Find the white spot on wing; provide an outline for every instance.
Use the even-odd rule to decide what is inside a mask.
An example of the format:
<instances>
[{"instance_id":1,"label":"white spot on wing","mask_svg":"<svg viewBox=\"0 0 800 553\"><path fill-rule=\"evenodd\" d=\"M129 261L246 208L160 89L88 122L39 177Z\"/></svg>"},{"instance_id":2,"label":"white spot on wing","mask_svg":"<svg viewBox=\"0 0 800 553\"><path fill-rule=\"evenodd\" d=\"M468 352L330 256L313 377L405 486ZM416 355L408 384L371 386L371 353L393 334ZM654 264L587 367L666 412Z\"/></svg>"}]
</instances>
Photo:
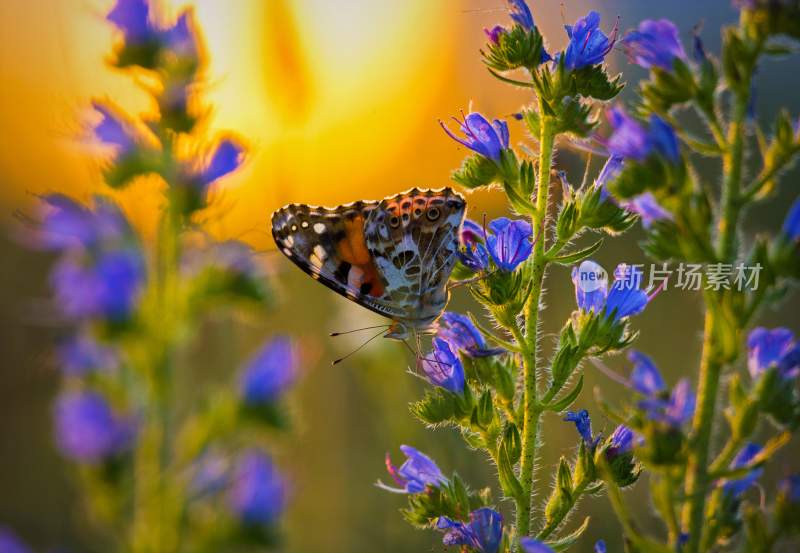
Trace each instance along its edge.
<instances>
[{"instance_id":1,"label":"white spot on wing","mask_svg":"<svg viewBox=\"0 0 800 553\"><path fill-rule=\"evenodd\" d=\"M307 221L303 221L301 224L301 227L304 228L308 228L309 224Z\"/></svg>"},{"instance_id":2,"label":"white spot on wing","mask_svg":"<svg viewBox=\"0 0 800 553\"><path fill-rule=\"evenodd\" d=\"M324 233L326 228L324 224L319 222L313 225L313 230L318 234L322 234Z\"/></svg>"},{"instance_id":3,"label":"white spot on wing","mask_svg":"<svg viewBox=\"0 0 800 553\"><path fill-rule=\"evenodd\" d=\"M283 248L283 252L286 256L291 257L292 255L292 254L291 250L287 248Z\"/></svg>"},{"instance_id":4,"label":"white spot on wing","mask_svg":"<svg viewBox=\"0 0 800 553\"><path fill-rule=\"evenodd\" d=\"M294 243L294 239L293 236L288 236L284 241L286 246L290 248L292 247Z\"/></svg>"},{"instance_id":5,"label":"white spot on wing","mask_svg":"<svg viewBox=\"0 0 800 553\"><path fill-rule=\"evenodd\" d=\"M313 254L321 261L325 260L327 256L325 249L321 246L320 245L316 245L313 250Z\"/></svg>"}]
</instances>

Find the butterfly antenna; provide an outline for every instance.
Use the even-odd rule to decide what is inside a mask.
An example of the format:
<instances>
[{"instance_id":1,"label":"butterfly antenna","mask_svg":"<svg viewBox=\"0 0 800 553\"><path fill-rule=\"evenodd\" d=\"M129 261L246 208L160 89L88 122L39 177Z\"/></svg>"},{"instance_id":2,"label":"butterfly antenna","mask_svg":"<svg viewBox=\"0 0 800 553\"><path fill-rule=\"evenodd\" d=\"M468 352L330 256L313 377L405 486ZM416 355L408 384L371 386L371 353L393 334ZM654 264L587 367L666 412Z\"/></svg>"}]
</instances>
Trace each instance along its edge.
<instances>
[{"instance_id":1,"label":"butterfly antenna","mask_svg":"<svg viewBox=\"0 0 800 553\"><path fill-rule=\"evenodd\" d=\"M330 337L334 337L338 336L345 335L366 330L370 330L378 328L388 328L392 324L384 324L372 326L340 332L333 332L329 334Z\"/></svg>"},{"instance_id":2,"label":"butterfly antenna","mask_svg":"<svg viewBox=\"0 0 800 553\"><path fill-rule=\"evenodd\" d=\"M355 349L346 355L340 358L333 361L331 365L336 365L350 357L362 349L368 344L376 338L383 335L384 331L382 330L370 338L363 343Z\"/></svg>"}]
</instances>

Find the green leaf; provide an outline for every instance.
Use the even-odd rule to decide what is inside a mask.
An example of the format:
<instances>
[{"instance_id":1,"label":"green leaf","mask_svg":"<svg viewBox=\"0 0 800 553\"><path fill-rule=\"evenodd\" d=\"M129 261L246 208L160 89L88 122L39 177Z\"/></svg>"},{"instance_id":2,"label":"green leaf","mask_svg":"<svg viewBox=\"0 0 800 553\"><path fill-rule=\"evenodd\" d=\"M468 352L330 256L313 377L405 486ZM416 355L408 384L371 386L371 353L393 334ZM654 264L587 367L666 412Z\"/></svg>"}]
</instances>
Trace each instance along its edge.
<instances>
[{"instance_id":1,"label":"green leaf","mask_svg":"<svg viewBox=\"0 0 800 553\"><path fill-rule=\"evenodd\" d=\"M579 527L571 533L556 540L546 542L548 546L558 553L565 552L578 541L587 528L591 517L587 516Z\"/></svg>"},{"instance_id":2,"label":"green leaf","mask_svg":"<svg viewBox=\"0 0 800 553\"><path fill-rule=\"evenodd\" d=\"M578 251L558 256L552 258L551 261L563 265L571 265L583 260L591 256L601 247L604 239L601 238L588 247Z\"/></svg>"},{"instance_id":3,"label":"green leaf","mask_svg":"<svg viewBox=\"0 0 800 553\"><path fill-rule=\"evenodd\" d=\"M546 406L546 409L555 412L561 412L568 408L577 398L582 390L584 378L582 373L577 383L572 390L560 399L553 402Z\"/></svg>"},{"instance_id":4,"label":"green leaf","mask_svg":"<svg viewBox=\"0 0 800 553\"><path fill-rule=\"evenodd\" d=\"M488 185L494 182L499 176L499 168L493 161L478 154L474 154L464 159L460 168L454 171L451 175L451 179L455 182L467 188L472 189Z\"/></svg>"}]
</instances>

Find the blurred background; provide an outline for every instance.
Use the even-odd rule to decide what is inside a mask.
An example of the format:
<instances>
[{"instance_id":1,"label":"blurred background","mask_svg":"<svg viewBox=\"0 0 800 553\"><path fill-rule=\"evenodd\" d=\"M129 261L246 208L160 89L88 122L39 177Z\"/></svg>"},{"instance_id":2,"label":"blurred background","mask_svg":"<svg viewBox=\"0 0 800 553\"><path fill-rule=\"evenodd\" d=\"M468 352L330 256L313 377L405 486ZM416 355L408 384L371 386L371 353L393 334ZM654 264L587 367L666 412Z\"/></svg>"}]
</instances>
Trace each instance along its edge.
<instances>
[{"instance_id":1,"label":"blurred background","mask_svg":"<svg viewBox=\"0 0 800 553\"><path fill-rule=\"evenodd\" d=\"M281 302L269 328L259 324L233 335L222 320L208 324L201 343L186 356L193 382L227 378L236 367L230 360L248 354L269 330L289 332L303 340L304 378L292 397L295 429L279 455L293 483L294 497L286 525L286 552L442 551L438 534L411 530L398 516L405 499L382 492L372 484L384 475L383 454L408 443L432 455L446 473L456 470L476 488L494 484L485 459L466 450L451 430L427 431L408 414L407 403L420 397L424 385L406 371L412 360L401 344L373 342L365 351L332 368L329 362L359 345L362 336L328 338L328 333L373 325L379 318L318 285L273 251L268 224L271 211L287 202L333 205L360 199L374 199L415 186L444 187L466 152L443 134L437 122L472 106L488 115L506 117L531 99L526 91L512 89L489 76L477 54L484 41L483 28L506 19L503 0L228 0L195 0L196 13L210 56L207 101L214 108L212 127L237 131L251 146L246 166L226 181L206 227L218 238L240 238L257 248L276 276ZM41 549L63 545L80 552L91 540L68 469L51 444L51 402L59 380L50 350L60 331L46 304L49 257L24 250L13 237L17 229L14 212L32 212L37 193L68 192L84 199L104 189L98 165L77 139L87 114L85 106L92 97L109 97L134 113L149 110L143 94L103 64L112 43L111 29L103 20L111 0L4 0L0 5L0 176L0 215L4 227L0 247L0 519ZM719 28L737 16L728 1L530 1L530 5L552 52L567 43L562 26L597 8L608 31L618 16L621 31L636 26L642 18L670 17L679 25L688 48L691 28L702 23L707 50L719 51ZM694 292L668 289L635 323L642 333L637 347L651 354L673 382L679 375L694 374L700 348L701 302ZM765 64L758 77L757 116L768 123L781 106L799 112L800 59L796 57ZM575 305L567 268L552 268L544 326L552 338ZM620 551L619 530L604 498L582 503L580 514L594 517L579 551L603 536L612 551ZM146 236L154 224L157 193L145 180L119 193L120 200ZM577 444L574 430L551 415L545 419L543 475ZM795 170L770 205L749 214L747 232L770 229L782 219L798 175ZM609 269L619 262L644 262L636 243L641 237L636 229L616 240L608 240L596 258ZM597 429L610 429L591 398L594 387L613 400L621 400L625 391L589 366L581 404L592 412ZM470 195L470 217L496 216L504 210L502 196L494 191ZM762 324L797 326L798 300L763 315ZM767 489L788 472L798 444L791 444L762 483ZM557 160L575 183L581 179L583 158L565 149ZM618 50L609 60L633 85L644 74ZM630 493L644 524L652 524L644 479ZM464 291L454 294L453 307L463 311L475 308ZM529 142L520 123L511 121L512 142ZM714 164L701 164L709 181L717 180ZM173 13L184 4L164 1L164 12ZM624 357L608 364L627 373ZM538 483L543 497L549 491L550 480ZM634 87L629 85L622 98L630 98Z\"/></svg>"}]
</instances>

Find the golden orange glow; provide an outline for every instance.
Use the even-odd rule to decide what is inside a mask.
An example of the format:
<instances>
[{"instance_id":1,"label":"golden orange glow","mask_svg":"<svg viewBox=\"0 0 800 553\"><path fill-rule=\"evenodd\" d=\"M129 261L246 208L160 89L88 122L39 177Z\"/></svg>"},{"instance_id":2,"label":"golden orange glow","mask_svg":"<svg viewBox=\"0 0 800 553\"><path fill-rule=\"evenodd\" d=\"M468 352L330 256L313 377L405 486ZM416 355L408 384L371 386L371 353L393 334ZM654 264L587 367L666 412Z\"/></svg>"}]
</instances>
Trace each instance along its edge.
<instances>
[{"instance_id":1,"label":"golden orange glow","mask_svg":"<svg viewBox=\"0 0 800 553\"><path fill-rule=\"evenodd\" d=\"M360 198L375 198L413 186L438 187L447 185L449 173L465 154L438 129L437 118L446 118L474 101L475 107L497 116L506 116L528 100L527 92L498 85L483 69L476 54L485 39L477 29L505 19L502 0L407 0L390 2L307 0L198 0L192 3L210 55L205 102L213 106L211 130L237 132L250 146L247 165L223 183L211 229L217 236L240 236L259 247L267 246L268 214L279 205L291 201L332 205ZM79 140L91 97L109 97L132 113L150 112L146 97L127 77L104 66L115 35L103 18L113 2L63 0L35 3L14 0L1 3L4 41L1 71L3 82L1 133L13 146L0 149L0 165L8 185L2 188L3 201L17 207L29 200L28 192L66 191L84 196L103 189L97 159L93 159ZM158 201L153 182L144 181L122 193L135 198L130 211L139 222L151 221ZM556 47L563 46L560 9L536 9L537 21L546 36L559 37ZM164 6L167 19L186 3L176 1ZM575 2L568 10L577 14L587 8L586 2ZM522 127L511 127L514 140L524 140Z\"/></svg>"}]
</instances>

